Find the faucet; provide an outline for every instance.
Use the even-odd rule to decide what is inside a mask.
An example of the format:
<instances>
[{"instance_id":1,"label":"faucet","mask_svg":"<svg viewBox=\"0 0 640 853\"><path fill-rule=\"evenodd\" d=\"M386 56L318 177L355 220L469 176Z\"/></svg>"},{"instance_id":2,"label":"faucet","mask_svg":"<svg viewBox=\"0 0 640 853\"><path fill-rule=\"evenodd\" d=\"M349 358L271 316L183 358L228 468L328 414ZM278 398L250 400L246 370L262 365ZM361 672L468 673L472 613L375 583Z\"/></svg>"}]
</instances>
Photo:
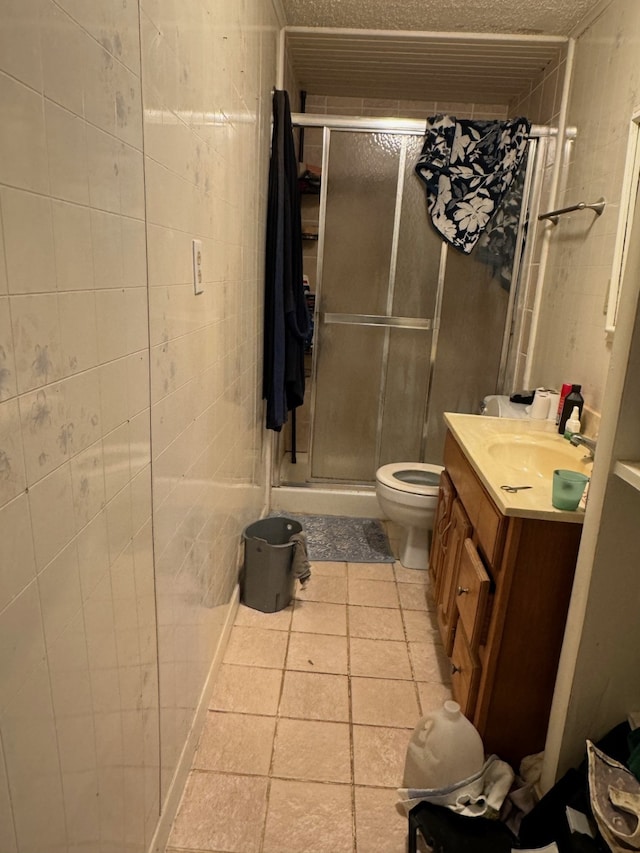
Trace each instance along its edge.
<instances>
[{"instance_id":1,"label":"faucet","mask_svg":"<svg viewBox=\"0 0 640 853\"><path fill-rule=\"evenodd\" d=\"M585 458L590 461L594 461L596 446L596 441L583 435L575 432L569 439L570 443L575 446L583 446L587 451L587 455Z\"/></svg>"}]
</instances>

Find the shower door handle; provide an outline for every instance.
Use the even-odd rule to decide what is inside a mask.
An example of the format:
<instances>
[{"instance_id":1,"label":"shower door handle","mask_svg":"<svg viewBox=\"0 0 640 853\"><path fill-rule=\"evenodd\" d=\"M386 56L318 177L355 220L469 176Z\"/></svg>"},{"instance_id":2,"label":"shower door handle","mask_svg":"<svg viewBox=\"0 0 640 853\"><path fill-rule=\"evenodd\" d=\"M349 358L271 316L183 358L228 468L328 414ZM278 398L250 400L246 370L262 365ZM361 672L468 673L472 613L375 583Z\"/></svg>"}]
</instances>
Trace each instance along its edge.
<instances>
[{"instance_id":1,"label":"shower door handle","mask_svg":"<svg viewBox=\"0 0 640 853\"><path fill-rule=\"evenodd\" d=\"M354 314L338 313L325 313L321 315L322 321L326 324L361 325L409 329L429 331L436 328L433 319L388 316L380 315Z\"/></svg>"}]
</instances>

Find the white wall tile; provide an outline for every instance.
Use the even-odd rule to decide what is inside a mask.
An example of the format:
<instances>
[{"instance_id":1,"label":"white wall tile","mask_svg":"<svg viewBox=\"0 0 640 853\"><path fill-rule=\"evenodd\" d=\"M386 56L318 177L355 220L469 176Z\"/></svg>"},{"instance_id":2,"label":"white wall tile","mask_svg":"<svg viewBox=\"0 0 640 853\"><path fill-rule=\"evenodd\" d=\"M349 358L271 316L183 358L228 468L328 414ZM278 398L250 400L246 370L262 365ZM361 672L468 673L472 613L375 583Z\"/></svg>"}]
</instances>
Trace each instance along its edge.
<instances>
[{"instance_id":1,"label":"white wall tile","mask_svg":"<svg viewBox=\"0 0 640 853\"><path fill-rule=\"evenodd\" d=\"M129 416L129 402L127 394L128 382L128 359L121 359L103 364L99 369L99 383L101 407L101 421L103 435L107 435L112 430L126 421Z\"/></svg>"},{"instance_id":2,"label":"white wall tile","mask_svg":"<svg viewBox=\"0 0 640 853\"><path fill-rule=\"evenodd\" d=\"M4 755L0 741L0 848L8 853L17 853L17 843L15 833L10 795L5 767Z\"/></svg>"},{"instance_id":3,"label":"white wall tile","mask_svg":"<svg viewBox=\"0 0 640 853\"><path fill-rule=\"evenodd\" d=\"M51 101L45 100L45 117L47 137L46 143L52 196L62 199L85 204L89 203L89 171L87 151L86 126L83 120L75 114Z\"/></svg>"},{"instance_id":4,"label":"white wall tile","mask_svg":"<svg viewBox=\"0 0 640 853\"><path fill-rule=\"evenodd\" d=\"M88 158L89 195L91 207L116 213L120 212L120 191L118 155L119 145L116 139L101 130L90 125L86 125L86 135Z\"/></svg>"},{"instance_id":5,"label":"white wall tile","mask_svg":"<svg viewBox=\"0 0 640 853\"><path fill-rule=\"evenodd\" d=\"M79 116L83 115L83 91L88 52L92 42L89 36L64 12L51 1L46 5L42 23L42 31L45 36L41 39L44 80L44 94L53 101Z\"/></svg>"},{"instance_id":6,"label":"white wall tile","mask_svg":"<svg viewBox=\"0 0 640 853\"><path fill-rule=\"evenodd\" d=\"M9 292L17 294L56 291L56 276L51 203L49 198L22 191L4 188L0 196L3 214L3 224L7 275Z\"/></svg>"},{"instance_id":7,"label":"white wall tile","mask_svg":"<svg viewBox=\"0 0 640 853\"><path fill-rule=\"evenodd\" d=\"M20 420L18 402L16 398L0 403L0 505L9 501L21 493L26 488L26 480L22 442L22 437L20 433Z\"/></svg>"},{"instance_id":8,"label":"white wall tile","mask_svg":"<svg viewBox=\"0 0 640 853\"><path fill-rule=\"evenodd\" d=\"M19 400L20 417L24 448L27 484L32 485L52 471L69 457L66 446L67 424L67 411L63 385L59 383L22 395Z\"/></svg>"},{"instance_id":9,"label":"white wall tile","mask_svg":"<svg viewBox=\"0 0 640 853\"><path fill-rule=\"evenodd\" d=\"M62 357L62 372L67 375L90 369L96 366L98 362L97 333L95 305L95 295L93 291L87 292L76 292L59 293L58 300Z\"/></svg>"},{"instance_id":10,"label":"white wall tile","mask_svg":"<svg viewBox=\"0 0 640 853\"><path fill-rule=\"evenodd\" d=\"M9 301L7 297L0 296L0 402L16 395L17 389L13 343Z\"/></svg>"},{"instance_id":11,"label":"white wall tile","mask_svg":"<svg viewBox=\"0 0 640 853\"><path fill-rule=\"evenodd\" d=\"M127 291L120 289L96 291L96 308L98 355L101 362L111 361L127 355Z\"/></svg>"},{"instance_id":12,"label":"white wall tile","mask_svg":"<svg viewBox=\"0 0 640 853\"><path fill-rule=\"evenodd\" d=\"M53 708L51 703L49 676L44 664L24 672L25 680L21 690L13 694L11 701L0 713L0 723L3 733L6 763L11 793L14 819L19 850L62 850L67 845L64 818L64 805ZM25 620L15 627L18 635L34 630L30 620L31 614L24 613ZM38 803L38 808L33 807L34 802Z\"/></svg>"},{"instance_id":13,"label":"white wall tile","mask_svg":"<svg viewBox=\"0 0 640 853\"><path fill-rule=\"evenodd\" d=\"M97 515L82 529L77 538L79 569L82 595L85 602L93 593L100 580L104 578L109 568L108 536L106 514L103 510Z\"/></svg>"},{"instance_id":14,"label":"white wall tile","mask_svg":"<svg viewBox=\"0 0 640 853\"><path fill-rule=\"evenodd\" d=\"M0 611L28 585L35 578L35 561L27 494L22 494L0 508Z\"/></svg>"},{"instance_id":15,"label":"white wall tile","mask_svg":"<svg viewBox=\"0 0 640 853\"><path fill-rule=\"evenodd\" d=\"M42 65L40 53L40 22L43 6L43 0L5 0L2 11L3 21L0 33L0 53L4 70L24 83L39 91L42 91Z\"/></svg>"},{"instance_id":16,"label":"white wall tile","mask_svg":"<svg viewBox=\"0 0 640 853\"><path fill-rule=\"evenodd\" d=\"M52 648L80 611L81 603L81 596L76 543L73 541L64 549L38 574L38 584L44 629L47 648Z\"/></svg>"},{"instance_id":17,"label":"white wall tile","mask_svg":"<svg viewBox=\"0 0 640 853\"><path fill-rule=\"evenodd\" d=\"M0 101L3 105L3 123L6 128L11 128L13 132L0 134L0 183L44 193L48 192L49 184L43 103L42 97L22 84L0 72Z\"/></svg>"},{"instance_id":18,"label":"white wall tile","mask_svg":"<svg viewBox=\"0 0 640 853\"><path fill-rule=\"evenodd\" d=\"M71 540L75 533L75 525L70 468L68 464L64 464L30 488L29 496L36 561L38 571L44 568Z\"/></svg>"},{"instance_id":19,"label":"white wall tile","mask_svg":"<svg viewBox=\"0 0 640 853\"><path fill-rule=\"evenodd\" d=\"M56 294L30 294L32 295L12 296L10 302L14 340L17 384L19 392L23 393L51 382L62 376L60 333L57 298Z\"/></svg>"},{"instance_id":20,"label":"white wall tile","mask_svg":"<svg viewBox=\"0 0 640 853\"><path fill-rule=\"evenodd\" d=\"M29 677L31 673L43 660L45 651L41 614L37 586L34 579L0 614L0 655L3 677L0 683L0 710L10 705Z\"/></svg>"},{"instance_id":21,"label":"white wall tile","mask_svg":"<svg viewBox=\"0 0 640 853\"><path fill-rule=\"evenodd\" d=\"M71 459L71 471L75 520L76 530L81 531L104 507L106 502L105 489L105 471L102 440L99 440Z\"/></svg>"},{"instance_id":22,"label":"white wall tile","mask_svg":"<svg viewBox=\"0 0 640 853\"><path fill-rule=\"evenodd\" d=\"M91 290L94 286L93 252L90 209L82 206L55 201L52 206L57 286L59 291Z\"/></svg>"}]
</instances>

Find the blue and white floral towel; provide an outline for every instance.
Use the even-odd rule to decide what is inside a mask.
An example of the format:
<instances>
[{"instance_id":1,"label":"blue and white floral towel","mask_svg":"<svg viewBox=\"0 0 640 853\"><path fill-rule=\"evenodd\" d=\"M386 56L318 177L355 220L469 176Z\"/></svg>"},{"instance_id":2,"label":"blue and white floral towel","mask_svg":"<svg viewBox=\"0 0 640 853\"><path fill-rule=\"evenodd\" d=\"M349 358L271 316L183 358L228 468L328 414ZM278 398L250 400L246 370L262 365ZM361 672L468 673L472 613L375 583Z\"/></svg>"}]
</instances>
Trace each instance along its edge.
<instances>
[{"instance_id":1,"label":"blue and white floral towel","mask_svg":"<svg viewBox=\"0 0 640 853\"><path fill-rule=\"evenodd\" d=\"M522 117L507 121L458 120L454 116L439 115L427 118L426 135L421 155L415 167L417 173L427 186L427 208L434 226L447 242L466 253L471 252L509 188L526 153L530 123Z\"/></svg>"}]
</instances>

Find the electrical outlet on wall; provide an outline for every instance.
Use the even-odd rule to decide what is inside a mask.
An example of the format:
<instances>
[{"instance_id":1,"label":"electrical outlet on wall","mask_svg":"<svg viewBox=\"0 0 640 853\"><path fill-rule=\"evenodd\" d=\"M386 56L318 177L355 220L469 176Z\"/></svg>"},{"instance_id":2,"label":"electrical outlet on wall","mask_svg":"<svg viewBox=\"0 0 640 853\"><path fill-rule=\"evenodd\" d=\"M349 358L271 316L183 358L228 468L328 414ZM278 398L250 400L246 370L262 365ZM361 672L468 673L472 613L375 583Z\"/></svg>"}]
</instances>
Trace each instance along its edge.
<instances>
[{"instance_id":1,"label":"electrical outlet on wall","mask_svg":"<svg viewBox=\"0 0 640 853\"><path fill-rule=\"evenodd\" d=\"M193 268L193 273L194 293L197 295L201 294L204 290L203 274L202 251L202 241L194 239L192 242Z\"/></svg>"}]
</instances>

